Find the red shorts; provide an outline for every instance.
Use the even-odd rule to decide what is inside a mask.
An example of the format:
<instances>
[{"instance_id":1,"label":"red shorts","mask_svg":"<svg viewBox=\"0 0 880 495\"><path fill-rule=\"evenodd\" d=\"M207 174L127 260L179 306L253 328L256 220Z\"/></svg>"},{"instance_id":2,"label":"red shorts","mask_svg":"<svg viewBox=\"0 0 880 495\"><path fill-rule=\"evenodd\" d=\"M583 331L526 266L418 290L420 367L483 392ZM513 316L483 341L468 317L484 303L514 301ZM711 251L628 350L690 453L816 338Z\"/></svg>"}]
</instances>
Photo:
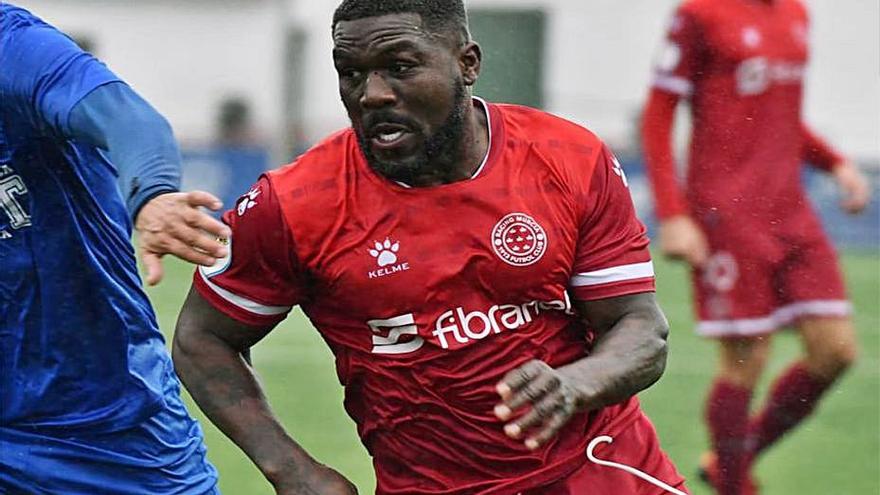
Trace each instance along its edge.
<instances>
[{"instance_id":1,"label":"red shorts","mask_svg":"<svg viewBox=\"0 0 880 495\"><path fill-rule=\"evenodd\" d=\"M546 486L525 491L520 495L584 495L588 494L611 495L666 495L678 493L689 493L685 485L685 481L666 454L661 450L656 432L650 420L641 412L637 419L614 437L611 443L594 439L596 445L592 452L594 457L599 463L589 460L565 479ZM649 481L620 467L608 466L606 461L637 470L655 480ZM656 482L669 485L679 492L671 491L660 486Z\"/></svg>"},{"instance_id":2,"label":"red shorts","mask_svg":"<svg viewBox=\"0 0 880 495\"><path fill-rule=\"evenodd\" d=\"M819 228L803 230L789 236L768 235L759 229L746 229L741 226L737 229L740 235L708 235L712 253L708 262L701 270L694 270L692 277L697 305L697 334L711 337L728 337L766 334L788 325L806 316L832 317L845 317L851 312L835 251Z\"/></svg>"}]
</instances>

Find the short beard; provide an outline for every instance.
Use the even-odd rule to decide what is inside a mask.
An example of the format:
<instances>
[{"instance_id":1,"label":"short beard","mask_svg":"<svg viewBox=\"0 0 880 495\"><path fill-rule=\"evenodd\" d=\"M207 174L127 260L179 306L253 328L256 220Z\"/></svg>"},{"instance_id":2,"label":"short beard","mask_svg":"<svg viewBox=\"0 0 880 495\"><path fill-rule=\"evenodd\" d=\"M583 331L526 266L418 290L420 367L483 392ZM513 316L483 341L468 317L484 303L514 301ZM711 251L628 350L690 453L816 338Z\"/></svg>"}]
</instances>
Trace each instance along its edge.
<instances>
[{"instance_id":1,"label":"short beard","mask_svg":"<svg viewBox=\"0 0 880 495\"><path fill-rule=\"evenodd\" d=\"M468 95L464 82L459 78L455 83L452 109L446 119L436 132L429 136L424 137L419 153L406 159L392 161L379 159L371 151L367 137L361 132L356 133L359 145L370 167L388 179L408 184L415 184L419 177L430 176L447 177L455 169L462 157L464 125Z\"/></svg>"}]
</instances>

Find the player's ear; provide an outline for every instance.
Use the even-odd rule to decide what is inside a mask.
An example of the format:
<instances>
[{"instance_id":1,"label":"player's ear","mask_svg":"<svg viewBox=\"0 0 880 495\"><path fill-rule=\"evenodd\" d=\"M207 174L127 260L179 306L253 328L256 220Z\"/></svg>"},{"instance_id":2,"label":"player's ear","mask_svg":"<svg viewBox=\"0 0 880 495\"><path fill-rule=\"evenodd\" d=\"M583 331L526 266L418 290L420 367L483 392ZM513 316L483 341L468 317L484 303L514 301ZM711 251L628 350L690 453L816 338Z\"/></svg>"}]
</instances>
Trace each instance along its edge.
<instances>
[{"instance_id":1,"label":"player's ear","mask_svg":"<svg viewBox=\"0 0 880 495\"><path fill-rule=\"evenodd\" d=\"M481 60L482 56L480 47L475 41L468 41L461 47L459 57L459 64L462 74L463 80L466 86L473 86L478 79L481 67Z\"/></svg>"}]
</instances>

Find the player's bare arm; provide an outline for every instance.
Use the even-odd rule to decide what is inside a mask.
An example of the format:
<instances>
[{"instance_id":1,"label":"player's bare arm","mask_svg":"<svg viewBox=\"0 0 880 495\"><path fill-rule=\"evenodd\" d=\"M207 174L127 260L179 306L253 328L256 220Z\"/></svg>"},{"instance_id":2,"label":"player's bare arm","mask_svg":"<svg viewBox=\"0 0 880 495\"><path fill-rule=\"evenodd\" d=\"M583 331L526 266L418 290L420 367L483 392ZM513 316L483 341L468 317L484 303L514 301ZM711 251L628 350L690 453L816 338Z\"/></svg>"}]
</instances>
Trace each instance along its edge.
<instances>
[{"instance_id":1,"label":"player's bare arm","mask_svg":"<svg viewBox=\"0 0 880 495\"><path fill-rule=\"evenodd\" d=\"M829 173L834 179L842 195L840 205L843 210L850 214L857 214L864 210L870 200L870 188L866 179L856 164L831 146L828 142L818 135L806 124L802 122L801 127L802 142L801 159L820 170Z\"/></svg>"},{"instance_id":2,"label":"player's bare arm","mask_svg":"<svg viewBox=\"0 0 880 495\"><path fill-rule=\"evenodd\" d=\"M648 387L659 379L666 366L668 324L652 292L593 301L575 301L574 306L597 334L597 340L590 356L556 369L541 361L532 361L510 372L496 387L503 401L495 408L496 416L506 421L505 432L513 438L525 438L525 445L531 449L537 448L555 435L574 414L621 402Z\"/></svg>"},{"instance_id":3,"label":"player's bare arm","mask_svg":"<svg viewBox=\"0 0 880 495\"><path fill-rule=\"evenodd\" d=\"M832 173L843 196L840 205L847 213L854 214L862 212L867 206L870 200L870 189L866 178L853 162L845 159L834 166Z\"/></svg>"},{"instance_id":4,"label":"player's bare arm","mask_svg":"<svg viewBox=\"0 0 880 495\"><path fill-rule=\"evenodd\" d=\"M272 326L260 328L244 325L216 310L195 291L191 290L180 313L173 342L173 357L177 373L199 406L211 420L249 456L280 495L348 495L358 493L353 484L337 472L315 460L287 434L271 410L253 369L242 356L249 348L271 331Z\"/></svg>"},{"instance_id":5,"label":"player's bare arm","mask_svg":"<svg viewBox=\"0 0 880 495\"><path fill-rule=\"evenodd\" d=\"M669 258L684 261L695 267L701 267L709 257L709 247L705 235L695 221L689 215L681 214L661 220L659 227L659 240L661 252Z\"/></svg>"}]
</instances>

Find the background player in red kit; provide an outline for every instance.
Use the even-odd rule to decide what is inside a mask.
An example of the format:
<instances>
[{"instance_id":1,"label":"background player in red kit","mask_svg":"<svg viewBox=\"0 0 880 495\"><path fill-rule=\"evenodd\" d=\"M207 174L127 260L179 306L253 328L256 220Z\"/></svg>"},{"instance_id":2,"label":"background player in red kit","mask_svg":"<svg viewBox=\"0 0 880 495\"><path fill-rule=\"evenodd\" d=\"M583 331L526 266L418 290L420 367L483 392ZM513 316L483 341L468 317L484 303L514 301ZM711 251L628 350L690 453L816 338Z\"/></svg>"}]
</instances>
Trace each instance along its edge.
<instances>
[{"instance_id":1,"label":"background player in red kit","mask_svg":"<svg viewBox=\"0 0 880 495\"><path fill-rule=\"evenodd\" d=\"M838 262L803 191L800 177L802 160L832 174L846 195L842 207L851 212L861 211L868 202L867 184L857 169L806 128L801 119L802 82L807 58L808 19L803 5L798 0L690 0L682 4L674 17L658 65L642 125L648 170L655 196L663 252L691 263L698 311L697 333L720 339L721 365L708 399L706 416L715 452L703 461L709 479L722 494L756 493L756 486L747 476L752 459L810 413L825 390L854 361L856 340ZM770 333L791 323L798 328L806 354L778 378L762 411L750 419L749 402L770 351ZM670 139L674 110L680 99L689 100L693 124L685 193L677 183Z\"/></svg>"},{"instance_id":2,"label":"background player in red kit","mask_svg":"<svg viewBox=\"0 0 880 495\"><path fill-rule=\"evenodd\" d=\"M490 104L469 95L480 69L481 52L469 37L462 1L389 1L347 0L336 11L333 22L334 58L342 100L353 125L321 142L291 165L264 175L224 218L232 230L229 258L198 272L178 322L173 351L180 376L206 414L245 451L281 494L354 493L354 488L342 475L312 459L276 422L242 353L262 338L296 305L300 305L333 351L340 380L345 386L345 406L374 462L379 494L683 494L685 484L659 446L654 430L633 396L659 378L665 366L667 323L654 298L654 278L644 227L636 218L621 166L599 139L582 127L530 108ZM630 470L607 466L602 458L630 466Z\"/></svg>"}]
</instances>

